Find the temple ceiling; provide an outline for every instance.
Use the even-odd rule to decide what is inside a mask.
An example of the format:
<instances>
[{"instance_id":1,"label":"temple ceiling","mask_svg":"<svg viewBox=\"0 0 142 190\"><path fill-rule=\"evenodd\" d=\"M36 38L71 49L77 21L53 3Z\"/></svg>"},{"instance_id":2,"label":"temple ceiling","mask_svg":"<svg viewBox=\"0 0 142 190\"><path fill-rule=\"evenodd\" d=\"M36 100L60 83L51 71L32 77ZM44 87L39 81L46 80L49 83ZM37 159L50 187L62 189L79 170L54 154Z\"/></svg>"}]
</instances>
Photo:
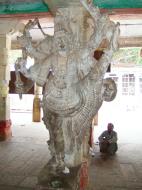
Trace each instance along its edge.
<instances>
[{"instance_id":1,"label":"temple ceiling","mask_svg":"<svg viewBox=\"0 0 142 190\"><path fill-rule=\"evenodd\" d=\"M0 0L0 14L9 14L26 13L41 12L45 12L49 11L48 5L45 4L43 0ZM128 1L120 0L93 0L95 5L102 9L137 9L142 8L142 0L126 0ZM63 1L62 0L58 1L54 0L56 2L62 2L62 5L64 5ZM47 1L48 3L48 0Z\"/></svg>"},{"instance_id":2,"label":"temple ceiling","mask_svg":"<svg viewBox=\"0 0 142 190\"><path fill-rule=\"evenodd\" d=\"M80 1L78 0L45 0L0 0L0 18L11 18L18 17L25 20L25 22L31 18L40 17L40 21L45 32L50 33L48 34L53 34L53 29L54 27L53 22L53 18L50 11L52 6L66 6L69 2ZM121 26L121 36L127 38L132 37L134 41L139 41L140 43L142 36L141 32L142 30L142 0L93 0L95 6L97 6L102 10L100 11L104 11L108 12L112 20L114 20L120 22ZM42 39L43 37L38 28L34 28L36 29L32 30L33 35L33 39L38 40L38 39ZM14 35L13 37L14 41L16 38ZM139 39L134 39L135 37ZM122 41L124 41L123 38Z\"/></svg>"}]
</instances>

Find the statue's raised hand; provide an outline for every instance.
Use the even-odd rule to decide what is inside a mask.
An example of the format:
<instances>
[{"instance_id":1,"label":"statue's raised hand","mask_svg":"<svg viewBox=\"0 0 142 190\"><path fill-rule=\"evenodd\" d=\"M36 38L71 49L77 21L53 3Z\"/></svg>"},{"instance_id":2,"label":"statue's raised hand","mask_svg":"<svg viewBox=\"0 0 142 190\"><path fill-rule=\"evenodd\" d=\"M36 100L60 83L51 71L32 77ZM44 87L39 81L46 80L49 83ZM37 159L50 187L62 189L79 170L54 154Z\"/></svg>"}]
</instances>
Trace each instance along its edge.
<instances>
[{"instance_id":1,"label":"statue's raised hand","mask_svg":"<svg viewBox=\"0 0 142 190\"><path fill-rule=\"evenodd\" d=\"M27 47L31 46L32 37L28 37L24 35L23 35L19 37L18 35L17 39L20 44L22 48L29 48Z\"/></svg>"}]
</instances>

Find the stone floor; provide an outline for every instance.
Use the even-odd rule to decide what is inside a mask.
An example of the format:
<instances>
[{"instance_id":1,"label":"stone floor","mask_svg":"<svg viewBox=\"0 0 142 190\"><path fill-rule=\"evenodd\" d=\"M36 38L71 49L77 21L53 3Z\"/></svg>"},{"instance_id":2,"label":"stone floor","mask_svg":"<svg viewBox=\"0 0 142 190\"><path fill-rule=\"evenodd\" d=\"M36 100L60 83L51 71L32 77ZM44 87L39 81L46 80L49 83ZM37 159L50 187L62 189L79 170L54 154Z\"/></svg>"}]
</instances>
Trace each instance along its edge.
<instances>
[{"instance_id":1,"label":"stone floor","mask_svg":"<svg viewBox=\"0 0 142 190\"><path fill-rule=\"evenodd\" d=\"M90 177L90 186L91 186L90 190L142 190L142 145L140 144L119 144L119 149L116 155L112 157L108 157L104 155L102 155L99 151L98 145L96 145L95 150L95 156L91 158Z\"/></svg>"},{"instance_id":2,"label":"stone floor","mask_svg":"<svg viewBox=\"0 0 142 190\"><path fill-rule=\"evenodd\" d=\"M36 186L37 182L37 176L42 167L46 164L50 156L49 151L45 139L34 137L12 137L12 139L4 142L0 142L0 190L34 190ZM142 144L119 144L119 149L117 153L114 157L106 157L100 154L99 151L98 145L95 145L95 156L91 157L90 176L90 190L142 190Z\"/></svg>"},{"instance_id":3,"label":"stone floor","mask_svg":"<svg viewBox=\"0 0 142 190\"><path fill-rule=\"evenodd\" d=\"M12 137L12 139L5 142L0 142L0 190L33 190L37 183L37 176L42 167L44 166L50 157L49 151L46 142L41 139L28 137Z\"/></svg>"},{"instance_id":4,"label":"stone floor","mask_svg":"<svg viewBox=\"0 0 142 190\"><path fill-rule=\"evenodd\" d=\"M13 122L12 130L13 136L11 140L4 142L0 142L0 190L35 190L37 182L37 177L39 172L43 166L47 163L50 156L46 141L49 139L49 135L43 123L32 123L32 113L29 111L19 112L19 110L13 110L11 114L12 124ZM127 117L122 111L122 109L119 109L122 114L114 112L114 108L113 110L114 114L109 112L109 115L111 115L111 120L115 125L115 129L119 135L119 148L117 154L113 157L106 157L101 155L99 151L98 145L95 145L95 156L91 158L91 163L89 171L90 177L90 190L142 190L142 140L141 136L142 132L141 123L141 110L138 115L138 113L131 112L127 113ZM108 121L108 118L105 119L106 123L101 123L100 126L95 128L95 138L97 139L99 134L104 130ZM26 104L21 101L15 100L16 109L21 108L21 104ZM28 110L32 108L31 98L27 97L26 101L29 106ZM99 113L101 119L109 116L104 111L104 114ZM14 105L14 101L11 101ZM116 119L114 115L117 117Z\"/></svg>"}]
</instances>

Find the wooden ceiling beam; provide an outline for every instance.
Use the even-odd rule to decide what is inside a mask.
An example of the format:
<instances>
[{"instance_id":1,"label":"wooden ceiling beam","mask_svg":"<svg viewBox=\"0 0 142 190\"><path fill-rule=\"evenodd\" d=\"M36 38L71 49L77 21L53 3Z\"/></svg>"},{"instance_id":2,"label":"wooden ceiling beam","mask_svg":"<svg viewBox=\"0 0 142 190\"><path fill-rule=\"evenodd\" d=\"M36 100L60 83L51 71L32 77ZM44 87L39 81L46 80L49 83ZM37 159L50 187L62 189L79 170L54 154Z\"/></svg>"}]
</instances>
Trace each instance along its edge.
<instances>
[{"instance_id":1,"label":"wooden ceiling beam","mask_svg":"<svg viewBox=\"0 0 142 190\"><path fill-rule=\"evenodd\" d=\"M124 47L142 47L142 37L122 37L120 38L119 39L119 47L123 48Z\"/></svg>"},{"instance_id":2,"label":"wooden ceiling beam","mask_svg":"<svg viewBox=\"0 0 142 190\"><path fill-rule=\"evenodd\" d=\"M44 18L49 17L53 18L53 17L50 12L42 12L38 13L30 13L16 14L7 14L3 15L5 14L0 14L0 19L6 19L13 18L14 19L15 18L20 20L24 20L22 19L26 20L33 19L37 17L38 18Z\"/></svg>"},{"instance_id":3,"label":"wooden ceiling beam","mask_svg":"<svg viewBox=\"0 0 142 190\"><path fill-rule=\"evenodd\" d=\"M132 8L130 9L101 9L101 12L104 13L108 13L111 19L116 20L120 20L135 19L142 19L142 8Z\"/></svg>"}]
</instances>

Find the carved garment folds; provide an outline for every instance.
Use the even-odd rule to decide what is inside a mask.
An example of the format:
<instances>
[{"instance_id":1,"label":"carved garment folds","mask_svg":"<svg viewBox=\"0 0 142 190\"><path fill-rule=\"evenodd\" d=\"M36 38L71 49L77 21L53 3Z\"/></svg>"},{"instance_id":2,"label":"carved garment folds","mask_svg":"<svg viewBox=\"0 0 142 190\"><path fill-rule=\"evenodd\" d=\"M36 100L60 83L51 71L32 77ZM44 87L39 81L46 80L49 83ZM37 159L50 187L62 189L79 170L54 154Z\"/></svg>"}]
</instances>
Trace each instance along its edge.
<instances>
[{"instance_id":1,"label":"carved garment folds","mask_svg":"<svg viewBox=\"0 0 142 190\"><path fill-rule=\"evenodd\" d=\"M98 8L94 7L93 3L88 3L84 0L80 0L80 6L77 10L81 10L80 15L76 17L75 7L64 8L58 9L55 19L55 27L54 36L45 35L45 39L39 43L35 48L32 44L32 39L30 35L30 29L40 22L36 19L30 22L26 25L22 36L18 37L19 42L23 48L23 56L18 63L17 61L19 71L29 78L36 82L39 86L44 86L43 102L44 122L50 134L49 147L52 157L50 161L50 165L54 174L64 172L66 168L71 168L77 166L81 163L83 155L82 154L83 139L85 135L89 136L89 130L93 118L98 111L104 101L110 101L114 99L117 93L115 82L111 79L104 79L104 76L110 63L113 52L118 49L119 23L116 24L109 20L109 17L105 14L101 14ZM94 53L100 46L103 40L106 40L107 46L101 58L97 60L93 57ZM33 57L35 60L35 64L28 69L26 67L26 60L27 56Z\"/></svg>"}]
</instances>

